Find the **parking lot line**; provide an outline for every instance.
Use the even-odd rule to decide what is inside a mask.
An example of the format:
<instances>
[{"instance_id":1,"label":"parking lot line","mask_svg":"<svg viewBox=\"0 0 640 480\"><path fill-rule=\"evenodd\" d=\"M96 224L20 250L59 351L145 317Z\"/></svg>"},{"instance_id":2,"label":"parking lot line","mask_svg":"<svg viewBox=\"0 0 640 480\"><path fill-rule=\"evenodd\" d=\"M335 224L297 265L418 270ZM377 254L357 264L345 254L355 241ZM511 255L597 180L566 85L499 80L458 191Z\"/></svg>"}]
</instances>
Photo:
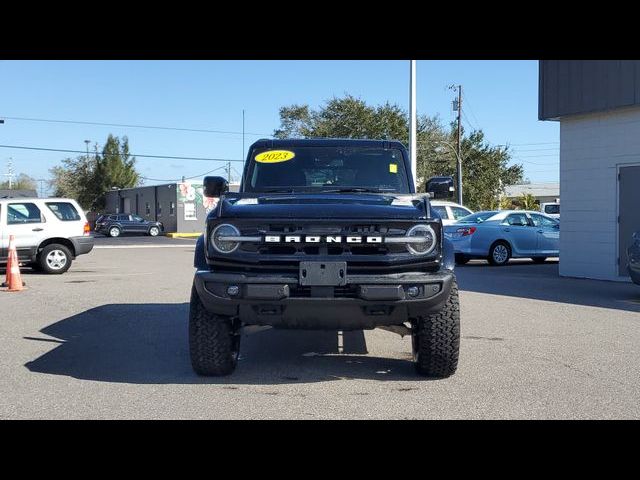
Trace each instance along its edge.
<instances>
[{"instance_id":1,"label":"parking lot line","mask_svg":"<svg viewBox=\"0 0 640 480\"><path fill-rule=\"evenodd\" d=\"M95 246L94 249L126 249L147 248L183 248L191 246L196 246L189 244L183 244L179 245L109 245Z\"/></svg>"}]
</instances>

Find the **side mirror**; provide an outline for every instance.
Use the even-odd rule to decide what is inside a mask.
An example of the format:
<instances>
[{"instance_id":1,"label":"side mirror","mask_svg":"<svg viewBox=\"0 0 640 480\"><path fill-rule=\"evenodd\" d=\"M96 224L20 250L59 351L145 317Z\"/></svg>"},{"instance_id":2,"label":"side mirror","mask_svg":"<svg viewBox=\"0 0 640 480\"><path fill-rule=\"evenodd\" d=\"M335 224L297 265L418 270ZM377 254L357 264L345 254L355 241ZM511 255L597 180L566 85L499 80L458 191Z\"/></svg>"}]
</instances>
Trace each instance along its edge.
<instances>
[{"instance_id":1,"label":"side mirror","mask_svg":"<svg viewBox=\"0 0 640 480\"><path fill-rule=\"evenodd\" d=\"M208 176L204 178L203 185L204 195L207 197L219 197L225 193L229 191L229 186L228 182L225 178L217 176Z\"/></svg>"},{"instance_id":2,"label":"side mirror","mask_svg":"<svg viewBox=\"0 0 640 480\"><path fill-rule=\"evenodd\" d=\"M454 188L453 177L448 176L431 177L426 183L426 191L430 194L432 199L439 199L452 198L453 196Z\"/></svg>"}]
</instances>

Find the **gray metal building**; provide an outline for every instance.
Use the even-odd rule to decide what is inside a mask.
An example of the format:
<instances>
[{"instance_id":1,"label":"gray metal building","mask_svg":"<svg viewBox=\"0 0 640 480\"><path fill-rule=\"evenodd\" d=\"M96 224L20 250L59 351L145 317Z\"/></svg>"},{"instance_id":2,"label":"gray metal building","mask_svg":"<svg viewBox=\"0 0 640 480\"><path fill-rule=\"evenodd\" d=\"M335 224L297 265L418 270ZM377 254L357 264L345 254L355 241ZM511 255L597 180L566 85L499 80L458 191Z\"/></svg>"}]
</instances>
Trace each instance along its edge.
<instances>
[{"instance_id":1,"label":"gray metal building","mask_svg":"<svg viewBox=\"0 0 640 480\"><path fill-rule=\"evenodd\" d=\"M187 182L175 183L115 190L107 192L105 213L128 213L135 214L149 220L159 221L163 223L165 232L193 233L203 231L204 221L208 212L213 206L215 201L204 197L201 184ZM230 185L231 191L238 191L239 185L234 184Z\"/></svg>"},{"instance_id":2,"label":"gray metal building","mask_svg":"<svg viewBox=\"0 0 640 480\"><path fill-rule=\"evenodd\" d=\"M15 189L0 189L0 198L37 198L38 196L36 190L26 189L17 190Z\"/></svg>"},{"instance_id":3,"label":"gray metal building","mask_svg":"<svg viewBox=\"0 0 640 480\"><path fill-rule=\"evenodd\" d=\"M626 281L627 248L632 242L632 232L640 230L640 61L548 61L539 62L539 119L560 121L560 193L562 200L560 246L560 275Z\"/></svg>"}]
</instances>

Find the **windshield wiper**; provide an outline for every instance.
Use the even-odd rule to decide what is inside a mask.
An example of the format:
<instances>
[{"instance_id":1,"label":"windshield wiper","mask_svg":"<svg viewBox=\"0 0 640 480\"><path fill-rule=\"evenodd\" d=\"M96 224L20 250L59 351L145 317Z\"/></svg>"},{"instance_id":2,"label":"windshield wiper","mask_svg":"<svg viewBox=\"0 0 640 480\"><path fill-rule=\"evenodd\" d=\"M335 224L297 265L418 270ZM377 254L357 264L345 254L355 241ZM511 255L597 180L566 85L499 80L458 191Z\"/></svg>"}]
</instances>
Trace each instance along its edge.
<instances>
[{"instance_id":1,"label":"windshield wiper","mask_svg":"<svg viewBox=\"0 0 640 480\"><path fill-rule=\"evenodd\" d=\"M347 187L345 188L339 188L333 189L321 190L322 193L382 193L395 192L395 189L391 188L377 188L355 187Z\"/></svg>"},{"instance_id":2,"label":"windshield wiper","mask_svg":"<svg viewBox=\"0 0 640 480\"><path fill-rule=\"evenodd\" d=\"M266 189L261 189L260 192L256 192L259 193L292 193L292 194L296 192L293 188L264 188Z\"/></svg>"}]
</instances>

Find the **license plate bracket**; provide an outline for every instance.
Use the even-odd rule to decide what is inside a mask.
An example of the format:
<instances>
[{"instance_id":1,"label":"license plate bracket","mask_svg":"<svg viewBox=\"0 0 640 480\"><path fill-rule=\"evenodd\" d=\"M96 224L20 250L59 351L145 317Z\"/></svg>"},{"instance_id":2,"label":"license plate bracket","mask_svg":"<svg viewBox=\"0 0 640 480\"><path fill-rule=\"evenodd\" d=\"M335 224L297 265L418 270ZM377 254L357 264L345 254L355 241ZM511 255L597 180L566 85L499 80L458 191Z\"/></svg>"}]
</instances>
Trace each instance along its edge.
<instances>
[{"instance_id":1,"label":"license plate bracket","mask_svg":"<svg viewBox=\"0 0 640 480\"><path fill-rule=\"evenodd\" d=\"M299 275L299 283L303 286L342 286L346 285L347 271L347 266L346 262L300 262Z\"/></svg>"}]
</instances>

